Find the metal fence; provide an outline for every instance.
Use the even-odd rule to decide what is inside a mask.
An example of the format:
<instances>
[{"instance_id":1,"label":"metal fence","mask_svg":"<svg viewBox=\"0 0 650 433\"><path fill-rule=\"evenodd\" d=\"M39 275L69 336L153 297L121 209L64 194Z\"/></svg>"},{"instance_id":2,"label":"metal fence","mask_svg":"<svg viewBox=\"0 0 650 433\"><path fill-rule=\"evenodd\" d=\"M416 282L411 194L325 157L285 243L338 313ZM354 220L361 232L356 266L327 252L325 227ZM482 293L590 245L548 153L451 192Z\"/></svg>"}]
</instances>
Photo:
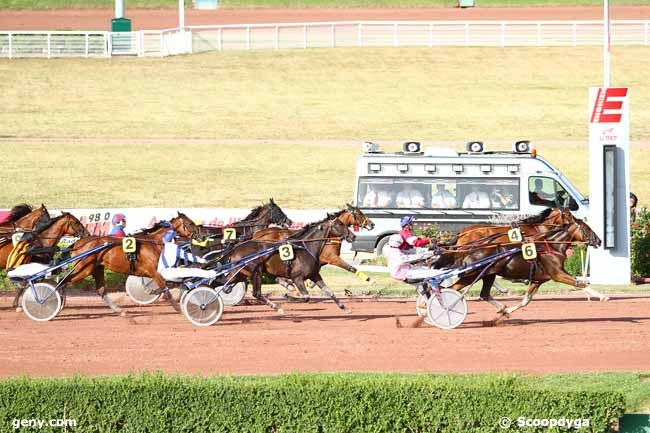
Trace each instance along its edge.
<instances>
[{"instance_id":1,"label":"metal fence","mask_svg":"<svg viewBox=\"0 0 650 433\"><path fill-rule=\"evenodd\" d=\"M603 27L600 21L364 21L354 22L329 22L206 26L189 26L182 30L174 29L117 33L103 32L60 32L30 31L0 32L0 57L105 57L119 55L148 56L164 56L216 50L291 49L349 47L476 47L551 46L600 46L603 41ZM650 45L650 20L642 21L611 21L611 41L613 45Z\"/></svg>"}]
</instances>

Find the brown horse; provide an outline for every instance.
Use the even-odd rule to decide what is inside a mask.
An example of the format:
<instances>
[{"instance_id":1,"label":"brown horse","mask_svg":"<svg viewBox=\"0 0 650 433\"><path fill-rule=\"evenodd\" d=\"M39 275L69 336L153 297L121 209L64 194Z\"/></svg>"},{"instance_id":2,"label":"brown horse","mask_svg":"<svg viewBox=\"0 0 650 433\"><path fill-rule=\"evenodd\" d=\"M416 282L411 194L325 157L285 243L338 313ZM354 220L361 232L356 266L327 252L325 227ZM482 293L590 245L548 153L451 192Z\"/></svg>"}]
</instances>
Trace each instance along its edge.
<instances>
[{"instance_id":1,"label":"brown horse","mask_svg":"<svg viewBox=\"0 0 650 433\"><path fill-rule=\"evenodd\" d=\"M42 221L49 220L50 216L44 204L32 211L29 205L17 205L12 211L12 215L9 223L0 224L0 269L6 269L7 259L13 248L11 236L18 229L28 232L32 230L38 221Z\"/></svg>"},{"instance_id":2,"label":"brown horse","mask_svg":"<svg viewBox=\"0 0 650 433\"><path fill-rule=\"evenodd\" d=\"M330 239L323 247L319 256L321 265L334 265L354 274L358 274L358 270L353 266L350 265L340 257L342 239ZM360 209L349 204L346 204L346 208L327 217L336 218L348 227L355 226L370 230L374 229L374 224ZM255 233L252 238L253 240L273 242L285 239L298 232L297 230L292 230L273 227L261 230ZM290 281L280 277L277 278L278 283L289 290L293 290L297 289ZM310 299L308 295L302 299L306 302Z\"/></svg>"},{"instance_id":3,"label":"brown horse","mask_svg":"<svg viewBox=\"0 0 650 433\"><path fill-rule=\"evenodd\" d=\"M27 234L23 239L27 237L34 237L30 244L29 254L34 254L37 259L43 260L50 261L54 253L53 249L62 237L66 235L82 238L90 235L85 227L76 217L69 213L63 212L60 216L53 218L47 217L48 221L44 222L42 217L39 219L33 232ZM22 309L18 307L20 298L26 287L21 286L17 289L12 305L18 312Z\"/></svg>"},{"instance_id":4,"label":"brown horse","mask_svg":"<svg viewBox=\"0 0 650 433\"><path fill-rule=\"evenodd\" d=\"M157 270L158 262L162 247L162 242L143 234L136 236L137 251L133 261L130 261L127 255L123 250L122 239L109 236L93 237L81 239L74 244L75 255L110 241L113 245L79 261L75 270L71 275L68 284L72 284L83 279L92 274L95 281L96 292L114 312L122 313L121 309L110 300L105 289L104 269L106 268L116 273L127 274L152 278L159 288L166 288L166 282ZM190 239L197 228L193 221L183 214L179 213L176 222L172 222L179 236ZM158 228L151 232L156 233ZM167 226L164 231L169 230Z\"/></svg>"},{"instance_id":5,"label":"brown horse","mask_svg":"<svg viewBox=\"0 0 650 433\"><path fill-rule=\"evenodd\" d=\"M537 258L533 260L526 260L519 254L498 261L489 267L465 274L450 287L458 291L480 279L484 280L480 298L496 306L499 314L506 317L511 313L525 306L529 303L539 287L544 282L552 280L570 285L574 287L584 287L584 285L564 270L564 262L566 258L566 251L572 244L577 242L586 243L593 247L599 247L601 242L597 235L581 220L574 217L570 213L565 216L569 218L569 223L535 235L525 242L535 242L538 252ZM510 279L530 281L527 292L520 305L513 307L508 307L493 299L490 295L490 289L497 275ZM457 259L455 265L460 266L471 263L512 247L508 242L508 245L493 245L478 247L467 252L465 256Z\"/></svg>"},{"instance_id":6,"label":"brown horse","mask_svg":"<svg viewBox=\"0 0 650 433\"><path fill-rule=\"evenodd\" d=\"M289 262L282 261L278 251L253 261L244 267L238 273L233 272L227 277L232 279L228 283L236 283L252 276L253 288L253 296L277 311L283 311L261 293L261 272L292 280L303 295L308 296L307 290L304 284L304 279L309 279L317 284L321 290L343 310L349 312L346 306L338 300L331 289L325 284L320 273L321 263L320 258L321 252L329 240L343 238L350 242L354 240L354 236L343 222L336 217L329 217L324 220L310 224L280 242L291 244L294 250L294 258ZM234 262L244 257L278 245L278 242L269 242L254 240L249 240L236 245L228 254L227 260Z\"/></svg>"}]
</instances>

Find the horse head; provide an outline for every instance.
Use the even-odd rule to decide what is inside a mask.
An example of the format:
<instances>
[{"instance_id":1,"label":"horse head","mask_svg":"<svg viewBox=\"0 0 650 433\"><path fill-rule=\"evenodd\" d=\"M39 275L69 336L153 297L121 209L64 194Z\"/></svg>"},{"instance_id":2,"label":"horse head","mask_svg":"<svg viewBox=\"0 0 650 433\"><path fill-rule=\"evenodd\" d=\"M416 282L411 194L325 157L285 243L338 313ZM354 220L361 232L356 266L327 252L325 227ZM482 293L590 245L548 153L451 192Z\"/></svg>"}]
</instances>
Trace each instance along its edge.
<instances>
[{"instance_id":1,"label":"horse head","mask_svg":"<svg viewBox=\"0 0 650 433\"><path fill-rule=\"evenodd\" d=\"M198 231L198 228L194 221L181 212L177 211L177 217L173 218L171 221L173 229L182 237L187 238L192 238L194 234Z\"/></svg>"},{"instance_id":2,"label":"horse head","mask_svg":"<svg viewBox=\"0 0 650 433\"><path fill-rule=\"evenodd\" d=\"M273 198L270 198L269 203L262 208L268 212L268 216L270 220L269 224L272 224L284 227L287 227L293 224L293 223L279 206L274 202Z\"/></svg>"},{"instance_id":3,"label":"horse head","mask_svg":"<svg viewBox=\"0 0 650 433\"><path fill-rule=\"evenodd\" d=\"M353 232L349 228L347 224L342 221L338 218L335 218L328 221L329 227L325 229L322 224L320 229L327 230L327 237L341 238L350 243L351 243L355 240L355 236Z\"/></svg>"},{"instance_id":4,"label":"horse head","mask_svg":"<svg viewBox=\"0 0 650 433\"><path fill-rule=\"evenodd\" d=\"M349 213L353 219L353 223L350 225L355 225L367 230L372 230L375 226L374 222L363 213L359 208L352 205L346 202L346 207L345 212Z\"/></svg>"},{"instance_id":5,"label":"horse head","mask_svg":"<svg viewBox=\"0 0 650 433\"><path fill-rule=\"evenodd\" d=\"M576 218L574 217L575 224L577 225L577 229L573 237L576 240L580 242L586 242L590 246L596 248L600 247L602 243L601 239L598 236L582 219Z\"/></svg>"},{"instance_id":6,"label":"horse head","mask_svg":"<svg viewBox=\"0 0 650 433\"><path fill-rule=\"evenodd\" d=\"M74 236L80 238L90 236L90 234L84 225L73 215L67 212L63 212L61 218L66 224L64 232L65 235Z\"/></svg>"}]
</instances>

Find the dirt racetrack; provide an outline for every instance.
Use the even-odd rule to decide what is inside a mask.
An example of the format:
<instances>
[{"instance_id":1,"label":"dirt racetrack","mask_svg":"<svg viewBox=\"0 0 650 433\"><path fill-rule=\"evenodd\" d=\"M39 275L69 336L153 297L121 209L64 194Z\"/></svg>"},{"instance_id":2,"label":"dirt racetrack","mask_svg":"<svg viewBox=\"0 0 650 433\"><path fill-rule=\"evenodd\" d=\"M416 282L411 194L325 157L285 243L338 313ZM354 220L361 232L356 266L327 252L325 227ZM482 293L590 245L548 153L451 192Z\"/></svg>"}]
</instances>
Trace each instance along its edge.
<instances>
[{"instance_id":1,"label":"dirt racetrack","mask_svg":"<svg viewBox=\"0 0 650 433\"><path fill-rule=\"evenodd\" d=\"M451 8L423 8L319 9L268 9L264 8L236 9L222 9L211 11L202 11L190 9L186 10L186 25L206 25L330 21L383 20L602 20L602 7L552 7L530 8L486 8L476 7L467 9ZM114 13L114 9L65 9L43 10L20 10L2 9L0 13L0 30L108 30ZM127 3L126 16L131 19L134 30L150 30L178 27L178 12L174 9L129 9ZM611 8L611 19L641 20L650 18L650 6L617 6Z\"/></svg>"},{"instance_id":2,"label":"dirt racetrack","mask_svg":"<svg viewBox=\"0 0 650 433\"><path fill-rule=\"evenodd\" d=\"M330 301L306 304L284 304L286 314L280 317L264 306L227 307L220 322L209 328L196 328L164 302L145 307L134 306L124 294L112 294L113 298L130 312L127 318L110 313L98 298L85 296L69 297L67 306L57 318L47 323L33 322L10 307L11 298L6 294L0 298L0 376L30 375L43 376L120 374L148 370L187 374L252 373L273 373L298 371L527 372L531 373L620 370L648 370L650 366L650 295L615 296L607 303L587 302L584 296L539 297L500 327L486 327L484 322L494 317L494 308L485 302L469 301L469 315L461 327L451 331L444 331L424 325L418 328L407 327L416 320L413 299L348 299L353 314L341 314ZM396 327L396 314L405 327ZM505 301L513 305L514 298Z\"/></svg>"}]
</instances>

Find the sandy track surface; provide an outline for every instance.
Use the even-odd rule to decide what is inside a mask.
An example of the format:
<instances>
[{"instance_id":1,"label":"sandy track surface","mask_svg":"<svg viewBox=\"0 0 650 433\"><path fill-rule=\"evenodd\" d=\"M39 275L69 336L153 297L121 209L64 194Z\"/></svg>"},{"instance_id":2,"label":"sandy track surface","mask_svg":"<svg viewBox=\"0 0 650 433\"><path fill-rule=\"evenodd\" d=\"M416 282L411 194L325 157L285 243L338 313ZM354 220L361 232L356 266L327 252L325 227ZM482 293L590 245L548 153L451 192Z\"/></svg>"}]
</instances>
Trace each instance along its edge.
<instances>
[{"instance_id":1,"label":"sandy track surface","mask_svg":"<svg viewBox=\"0 0 650 433\"><path fill-rule=\"evenodd\" d=\"M356 9L223 9L212 11L201 11L190 9L186 10L186 25L201 25L329 21L372 20L602 20L602 8L598 7L498 8L475 8L467 9L451 8L390 8ZM67 9L45 10L6 10L0 10L0 30L109 30L111 19L114 13L114 9ZM126 16L132 20L134 30L146 29L151 30L177 27L178 23L177 9L131 9L127 8ZM650 19L650 6L645 6L611 7L611 15L613 19Z\"/></svg>"},{"instance_id":2,"label":"sandy track surface","mask_svg":"<svg viewBox=\"0 0 650 433\"><path fill-rule=\"evenodd\" d=\"M45 376L122 374L147 370L162 370L169 373L199 374L244 373L274 373L299 371L510 372L516 371L536 373L619 370L647 370L650 366L650 296L615 296L609 303L587 302L583 296L541 297L501 326L489 327L484 323L494 317L494 308L483 301L470 301L467 321L458 329L445 331L427 326L411 328L416 319L413 299L348 299L353 314L344 315L330 302L303 304L284 304L286 314L281 316L260 305L228 307L218 325L207 328L196 328L164 302L143 308L133 305L124 294L112 294L113 298L130 311L127 319L109 312L98 298L85 296L69 298L69 304L52 322L36 323L10 308L11 297L0 297L0 333L3 343L0 348L0 376L29 375ZM519 300L506 298L505 303L512 304ZM398 329L396 316L404 327Z\"/></svg>"}]
</instances>

